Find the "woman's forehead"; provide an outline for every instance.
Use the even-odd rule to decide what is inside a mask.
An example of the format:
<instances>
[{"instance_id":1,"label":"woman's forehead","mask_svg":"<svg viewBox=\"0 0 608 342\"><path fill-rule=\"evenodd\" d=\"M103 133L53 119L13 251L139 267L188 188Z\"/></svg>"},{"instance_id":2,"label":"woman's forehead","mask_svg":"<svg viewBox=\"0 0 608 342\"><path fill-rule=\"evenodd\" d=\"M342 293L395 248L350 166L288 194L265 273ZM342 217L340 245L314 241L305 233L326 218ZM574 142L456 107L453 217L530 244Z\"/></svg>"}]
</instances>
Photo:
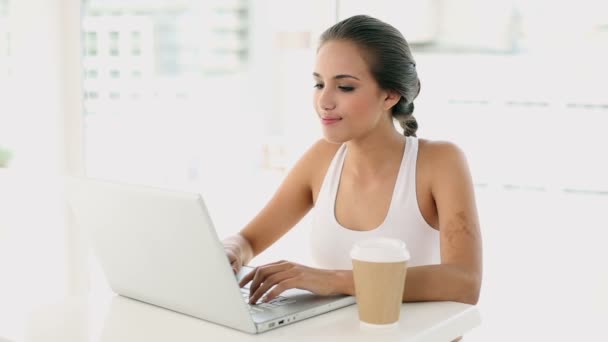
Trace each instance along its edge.
<instances>
[{"instance_id":1,"label":"woman's forehead","mask_svg":"<svg viewBox=\"0 0 608 342\"><path fill-rule=\"evenodd\" d=\"M348 41L329 41L322 45L317 54L315 64L315 68L314 72L318 74L323 78L330 78L340 74L347 74L355 76L361 79L369 76L369 67L362 54L360 49L353 43Z\"/></svg>"}]
</instances>

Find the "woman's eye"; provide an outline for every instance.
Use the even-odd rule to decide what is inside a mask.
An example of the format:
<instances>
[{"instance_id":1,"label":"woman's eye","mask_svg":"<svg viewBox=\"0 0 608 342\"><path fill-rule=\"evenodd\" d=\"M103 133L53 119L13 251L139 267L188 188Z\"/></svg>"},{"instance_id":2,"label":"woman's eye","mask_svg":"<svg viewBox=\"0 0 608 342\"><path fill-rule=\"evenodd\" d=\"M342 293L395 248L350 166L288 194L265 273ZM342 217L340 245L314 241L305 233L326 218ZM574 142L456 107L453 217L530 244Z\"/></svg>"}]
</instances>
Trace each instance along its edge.
<instances>
[{"instance_id":1,"label":"woman's eye","mask_svg":"<svg viewBox=\"0 0 608 342\"><path fill-rule=\"evenodd\" d=\"M350 92L354 90L355 88L353 87L345 86L341 86L338 88L345 92Z\"/></svg>"},{"instance_id":2,"label":"woman's eye","mask_svg":"<svg viewBox=\"0 0 608 342\"><path fill-rule=\"evenodd\" d=\"M322 89L323 88L323 84L316 84L315 83L314 88L318 89Z\"/></svg>"}]
</instances>

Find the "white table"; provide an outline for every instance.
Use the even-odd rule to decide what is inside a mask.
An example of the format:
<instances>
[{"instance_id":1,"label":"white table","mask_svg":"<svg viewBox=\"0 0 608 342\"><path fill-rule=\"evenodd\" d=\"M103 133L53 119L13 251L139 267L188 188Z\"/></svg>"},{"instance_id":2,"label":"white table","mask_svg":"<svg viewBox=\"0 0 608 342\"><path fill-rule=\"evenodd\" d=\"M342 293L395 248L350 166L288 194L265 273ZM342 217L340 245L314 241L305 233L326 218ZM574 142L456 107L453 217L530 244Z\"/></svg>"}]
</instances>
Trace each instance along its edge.
<instances>
[{"instance_id":1,"label":"white table","mask_svg":"<svg viewBox=\"0 0 608 342\"><path fill-rule=\"evenodd\" d=\"M27 314L18 332L12 331L13 337L0 330L0 342L109 342L126 341L130 342L203 341L313 341L318 342L333 341L450 341L466 333L481 323L480 314L477 307L453 302L403 303L399 326L391 329L377 329L360 327L356 304L258 335L252 335L116 295L95 299L84 297L73 297L51 305L43 305L34 309Z\"/></svg>"}]
</instances>

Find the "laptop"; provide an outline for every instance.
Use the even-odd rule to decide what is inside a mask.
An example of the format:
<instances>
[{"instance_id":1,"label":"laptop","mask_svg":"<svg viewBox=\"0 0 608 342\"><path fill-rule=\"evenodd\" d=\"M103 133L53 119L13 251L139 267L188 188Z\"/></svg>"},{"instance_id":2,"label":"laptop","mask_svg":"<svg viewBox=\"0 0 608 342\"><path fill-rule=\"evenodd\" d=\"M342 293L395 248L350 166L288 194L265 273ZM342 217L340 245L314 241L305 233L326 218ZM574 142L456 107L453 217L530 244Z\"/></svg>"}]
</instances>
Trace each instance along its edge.
<instances>
[{"instance_id":1,"label":"laptop","mask_svg":"<svg viewBox=\"0 0 608 342\"><path fill-rule=\"evenodd\" d=\"M244 288L238 287L238 281L254 269L245 266L238 274L234 274L201 195L196 193L84 178L69 178L68 183L68 201L72 209L77 225L87 233L93 250L99 261L112 291L120 295L255 335L356 303L355 298L347 295L319 296L305 290L291 289L269 303L248 304L249 284Z\"/></svg>"}]
</instances>

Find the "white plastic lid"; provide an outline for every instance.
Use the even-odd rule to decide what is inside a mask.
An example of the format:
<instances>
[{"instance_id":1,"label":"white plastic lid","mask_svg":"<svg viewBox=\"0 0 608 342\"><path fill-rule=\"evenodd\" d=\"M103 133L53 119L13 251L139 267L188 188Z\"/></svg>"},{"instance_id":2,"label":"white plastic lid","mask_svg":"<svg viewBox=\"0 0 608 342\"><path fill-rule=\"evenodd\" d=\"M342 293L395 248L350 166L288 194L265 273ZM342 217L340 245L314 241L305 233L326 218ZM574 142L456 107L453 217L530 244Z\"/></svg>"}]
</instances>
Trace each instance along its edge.
<instances>
[{"instance_id":1,"label":"white plastic lid","mask_svg":"<svg viewBox=\"0 0 608 342\"><path fill-rule=\"evenodd\" d=\"M350 254L352 259L371 262L396 262L407 261L410 259L410 255L406 245L403 241L391 238L374 238L357 242L352 248Z\"/></svg>"}]
</instances>

